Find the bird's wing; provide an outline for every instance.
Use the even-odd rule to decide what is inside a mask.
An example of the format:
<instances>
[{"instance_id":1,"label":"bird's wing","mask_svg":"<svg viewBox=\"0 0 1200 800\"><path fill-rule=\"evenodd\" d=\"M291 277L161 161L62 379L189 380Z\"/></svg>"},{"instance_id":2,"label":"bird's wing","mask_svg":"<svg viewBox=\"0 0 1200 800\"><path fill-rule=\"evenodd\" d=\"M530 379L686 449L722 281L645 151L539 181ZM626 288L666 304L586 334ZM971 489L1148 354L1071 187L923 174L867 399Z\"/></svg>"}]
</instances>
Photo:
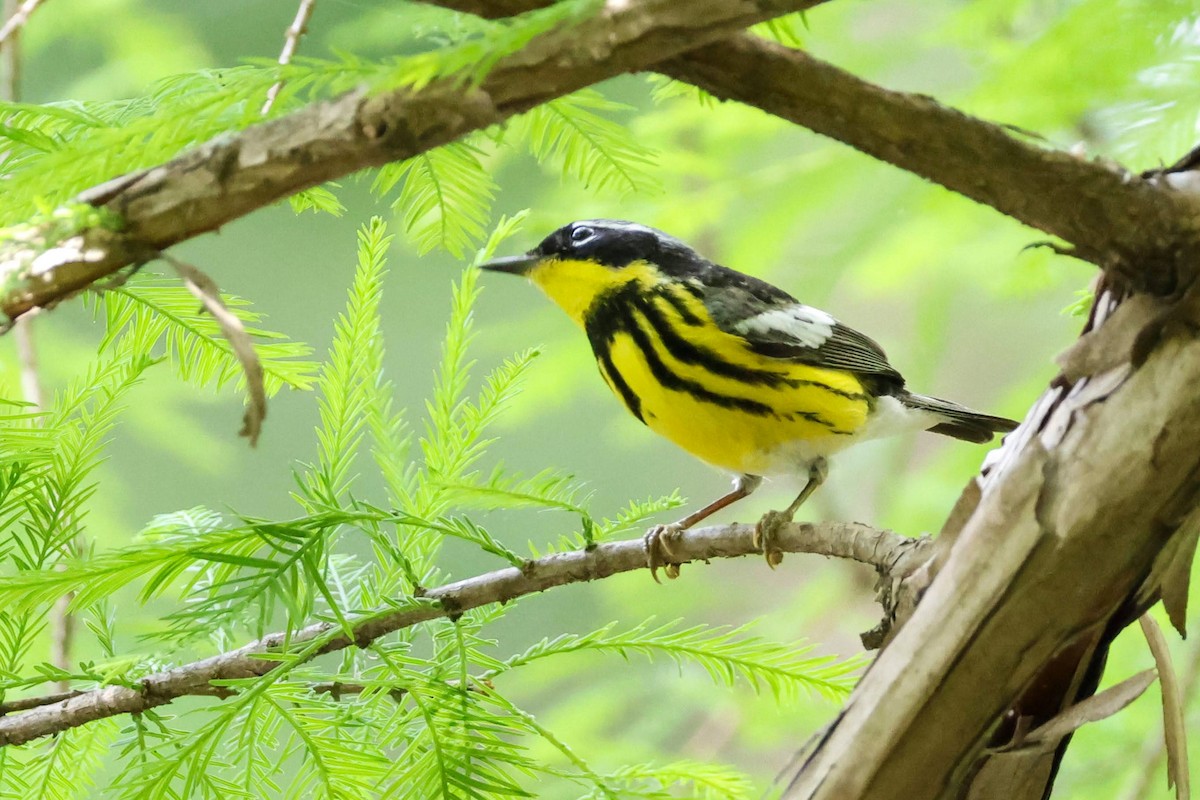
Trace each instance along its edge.
<instances>
[{"instance_id":1,"label":"bird's wing","mask_svg":"<svg viewBox=\"0 0 1200 800\"><path fill-rule=\"evenodd\" d=\"M839 322L826 312L801 303L773 285L739 273L724 269L706 275L702 285L692 284L702 292L702 300L713 319L722 330L743 338L754 351L765 356L826 368L846 370L862 376L874 378L883 392L897 391L903 387L903 377L889 364L884 350L871 338Z\"/></svg>"}]
</instances>

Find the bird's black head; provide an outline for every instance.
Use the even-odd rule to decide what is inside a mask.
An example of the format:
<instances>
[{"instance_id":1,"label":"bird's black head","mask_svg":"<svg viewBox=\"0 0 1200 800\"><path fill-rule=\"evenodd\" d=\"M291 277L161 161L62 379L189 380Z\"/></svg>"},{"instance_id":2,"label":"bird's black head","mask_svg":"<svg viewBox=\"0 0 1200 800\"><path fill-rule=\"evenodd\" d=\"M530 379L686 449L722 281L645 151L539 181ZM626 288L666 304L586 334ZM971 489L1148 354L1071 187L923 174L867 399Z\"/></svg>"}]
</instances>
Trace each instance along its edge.
<instances>
[{"instance_id":1,"label":"bird's black head","mask_svg":"<svg viewBox=\"0 0 1200 800\"><path fill-rule=\"evenodd\" d=\"M609 267L620 268L638 260L654 261L661 249L661 242L671 238L656 229L630 222L613 220L597 219L573 222L558 229L543 240L534 251L542 257L555 257L565 260L578 260L595 261Z\"/></svg>"},{"instance_id":2,"label":"bird's black head","mask_svg":"<svg viewBox=\"0 0 1200 800\"><path fill-rule=\"evenodd\" d=\"M704 262L698 255L679 240L651 227L627 221L603 219L574 221L558 229L544 239L538 246L522 256L497 259L481 266L485 269L523 274L539 264L550 260L594 262L613 269L619 269L635 262L644 261L654 264L666 272L672 272L672 266Z\"/></svg>"}]
</instances>

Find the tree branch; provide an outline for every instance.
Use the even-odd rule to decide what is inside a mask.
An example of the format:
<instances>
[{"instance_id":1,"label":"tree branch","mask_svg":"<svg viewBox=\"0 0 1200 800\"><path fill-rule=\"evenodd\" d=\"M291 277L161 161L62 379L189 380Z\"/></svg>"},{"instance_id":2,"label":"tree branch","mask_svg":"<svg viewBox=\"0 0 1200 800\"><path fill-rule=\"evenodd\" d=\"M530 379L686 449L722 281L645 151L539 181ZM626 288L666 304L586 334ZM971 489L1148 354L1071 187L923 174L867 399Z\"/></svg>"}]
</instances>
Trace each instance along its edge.
<instances>
[{"instance_id":1,"label":"tree branch","mask_svg":"<svg viewBox=\"0 0 1200 800\"><path fill-rule=\"evenodd\" d=\"M278 59L278 63L282 66L289 65L298 48L300 40L307 32L309 23L314 12L316 0L300 0L294 20L285 32L285 42ZM270 87L261 112L264 115L268 114L284 84L283 78Z\"/></svg>"},{"instance_id":2,"label":"tree branch","mask_svg":"<svg viewBox=\"0 0 1200 800\"><path fill-rule=\"evenodd\" d=\"M598 17L538 38L525 49L501 60L478 88L465 87L446 79L417 92L402 90L370 97L358 92L213 141L158 167L127 175L82 193L77 200L117 212L127 226L121 234L91 228L43 253L45 242L13 240L0 249L0 308L11 320L34 308L50 306L103 277L303 189L369 167L409 157L505 119L551 99L615 75L652 67L727 99L738 100L806 126L965 195L1071 243L1076 255L1118 271L1136 287L1167 294L1187 282L1178 265L1200 263L1200 205L1190 193L1170 190L1171 182L1131 174L1118 167L1035 146L1012 136L1007 129L946 109L927 97L883 90L802 53L731 32L776 14L813 7L823 0L746 0L730 4L635 0L606 8ZM549 5L543 0L506 0L492 8L470 0L443 0L439 5L497 16Z\"/></svg>"},{"instance_id":3,"label":"tree branch","mask_svg":"<svg viewBox=\"0 0 1200 800\"><path fill-rule=\"evenodd\" d=\"M1117 268L1138 287L1166 294L1182 282L1171 267L1180 261L1174 250L1180 241L1200 240L1200 201L1191 193L1173 191L1153 174L1137 176L1115 163L1081 158L1065 151L1049 149L1014 136L1011 129L945 107L929 96L887 90L803 53L744 33L660 62L653 69L700 88L721 99L741 102L795 123L991 207L1030 226L1063 239L1073 246L1071 254L1104 267ZM493 19L548 6L547 0L422 0L432 4Z\"/></svg>"},{"instance_id":4,"label":"tree branch","mask_svg":"<svg viewBox=\"0 0 1200 800\"><path fill-rule=\"evenodd\" d=\"M535 38L521 50L499 60L477 87L453 78L438 80L418 91L404 89L371 95L361 90L211 141L160 166L126 175L82 193L76 200L114 212L125 224L119 233L99 228L85 230L48 248L35 230L0 245L0 310L11 319L38 307L47 307L126 266L141 263L170 246L209 231L296 192L358 170L408 158L519 114L551 99L623 73L641 70L664 58L725 37L747 26L813 5L816 0L690 0L625 0L608 4L597 16Z\"/></svg>"},{"instance_id":5,"label":"tree branch","mask_svg":"<svg viewBox=\"0 0 1200 800\"><path fill-rule=\"evenodd\" d=\"M1192 331L1157 340L1150 356L1134 365L1129 344L1173 306L1141 294L1118 305L1105 293L1098 299L1097 327L1081 341L1082 348L1108 353L1087 375L1058 379L1001 448L980 490L960 501L927 566L912 576L921 599L882 651L785 796L804 799L919 800L938 797L1040 799L1052 784L1067 736L1059 738L1057 750L1026 751L1012 745L1096 690L1109 641L1159 598L1162 577L1180 542L1199 526L1200 460L1193 443L1200 434L1200 342ZM1195 318L1197 297L1185 296L1189 320Z\"/></svg>"},{"instance_id":6,"label":"tree branch","mask_svg":"<svg viewBox=\"0 0 1200 800\"><path fill-rule=\"evenodd\" d=\"M85 694L87 690L65 690L50 694L0 702L0 717L15 713L61 702Z\"/></svg>"},{"instance_id":7,"label":"tree branch","mask_svg":"<svg viewBox=\"0 0 1200 800\"><path fill-rule=\"evenodd\" d=\"M944 108L928 97L889 92L799 53L742 35L664 61L656 68L727 99L745 101L939 183L1073 244L1072 253L1106 268L1086 334L1063 361L1064 369L1006 444L982 483L973 481L954 508L928 565L891 588L898 597L891 640L789 787L787 798L884 800L958 797L1040 800L1049 792L1070 735L1045 735L1051 749L1022 750L1020 740L1096 692L1111 639L1162 597L1176 621L1200 524L1200 458L1186 442L1200 434L1200 406L1191 387L1200 379L1200 281L1200 205L1195 198L1195 173L1166 174L1196 167L1194 153L1167 171L1134 175L1116 165L1088 161L1018 140L1008 130ZM479 5L475 0L447 0L455 8Z\"/></svg>"},{"instance_id":8,"label":"tree branch","mask_svg":"<svg viewBox=\"0 0 1200 800\"><path fill-rule=\"evenodd\" d=\"M1176 263L1178 242L1200 239L1200 202L1192 195L1170 190L1130 172L1115 163L1088 159L1016 138L1009 129L945 107L929 96L888 90L865 81L805 53L743 34L678 56L659 65L662 72L725 99L753 105L970 198L1073 245L1073 254L1103 267L1120 267L1124 275L1161 292L1174 290L1177 280L1170 267Z\"/></svg>"},{"instance_id":9,"label":"tree branch","mask_svg":"<svg viewBox=\"0 0 1200 800\"><path fill-rule=\"evenodd\" d=\"M294 653L316 638L330 635L338 626L322 622L291 633L274 633L238 649L139 679L136 688L109 686L87 691L9 701L3 711L29 710L0 719L0 746L19 744L105 718L161 706L185 695L228 697L232 690L215 682L265 675L279 665L260 654L278 652L289 644ZM433 589L413 605L399 610L390 607L355 623L354 637L335 635L313 656L352 647L364 648L380 636L436 618L454 617L468 610L573 583L596 580L646 567L646 556L641 539L600 544L591 550L552 554L526 563L523 567L498 570ZM898 580L917 569L931 550L931 539L911 539L856 523L827 522L814 524L790 524L781 532L778 545L782 551L849 559L870 565L883 575ZM740 557L761 552L752 545L754 525L737 524L686 531L672 549L682 563Z\"/></svg>"},{"instance_id":10,"label":"tree branch","mask_svg":"<svg viewBox=\"0 0 1200 800\"><path fill-rule=\"evenodd\" d=\"M1147 739L1138 758L1142 766L1133 784L1120 796L1125 800L1151 800L1156 796L1161 797L1161 790L1154 786L1155 782L1164 780L1162 770L1167 754L1165 724L1159 735ZM1200 645L1193 639L1190 643L1185 656L1186 660L1179 676L1183 704L1185 708L1190 705L1196 691L1200 674Z\"/></svg>"},{"instance_id":11,"label":"tree branch","mask_svg":"<svg viewBox=\"0 0 1200 800\"><path fill-rule=\"evenodd\" d=\"M14 9L0 28L0 44L17 35L29 18L45 0L26 0L20 6Z\"/></svg>"},{"instance_id":12,"label":"tree branch","mask_svg":"<svg viewBox=\"0 0 1200 800\"><path fill-rule=\"evenodd\" d=\"M31 0L19 6L16 0L2 0L5 23L0 36L0 101L17 102L20 98L20 80L22 60L20 31L41 0ZM20 368L20 381L23 397L33 412L43 412L46 407L44 388L42 383L34 324L34 319L31 315L18 321L14 332ZM50 616L51 646L50 663L62 670L69 670L76 623L69 607L75 595L68 592L56 602ZM68 552L82 550L80 533L63 547ZM58 687L65 691L67 687L63 682Z\"/></svg>"}]
</instances>

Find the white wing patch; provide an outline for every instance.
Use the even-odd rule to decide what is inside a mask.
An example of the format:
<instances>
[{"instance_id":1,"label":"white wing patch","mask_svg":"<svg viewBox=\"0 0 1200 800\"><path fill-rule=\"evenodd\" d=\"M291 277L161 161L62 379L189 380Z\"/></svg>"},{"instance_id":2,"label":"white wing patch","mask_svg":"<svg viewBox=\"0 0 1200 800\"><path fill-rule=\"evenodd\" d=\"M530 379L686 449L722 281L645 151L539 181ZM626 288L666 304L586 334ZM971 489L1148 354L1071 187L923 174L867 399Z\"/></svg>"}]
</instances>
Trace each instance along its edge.
<instances>
[{"instance_id":1,"label":"white wing patch","mask_svg":"<svg viewBox=\"0 0 1200 800\"><path fill-rule=\"evenodd\" d=\"M737 332L745 334L764 334L783 335L793 340L795 344L815 349L824 344L832 335L836 320L826 312L803 304L795 304L788 307L773 309L739 321L734 327Z\"/></svg>"}]
</instances>

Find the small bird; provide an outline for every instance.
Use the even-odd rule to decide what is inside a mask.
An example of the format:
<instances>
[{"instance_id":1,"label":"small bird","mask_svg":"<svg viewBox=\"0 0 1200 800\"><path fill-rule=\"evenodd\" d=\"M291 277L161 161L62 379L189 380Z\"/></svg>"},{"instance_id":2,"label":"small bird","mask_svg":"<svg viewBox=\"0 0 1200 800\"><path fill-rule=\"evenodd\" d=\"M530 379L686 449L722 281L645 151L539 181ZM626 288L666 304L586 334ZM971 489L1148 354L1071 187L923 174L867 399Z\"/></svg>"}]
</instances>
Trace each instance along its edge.
<instances>
[{"instance_id":1,"label":"small bird","mask_svg":"<svg viewBox=\"0 0 1200 800\"><path fill-rule=\"evenodd\" d=\"M481 265L482 269L525 276L544 291L587 335L604 381L635 418L699 459L736 475L732 491L676 522L651 528L644 538L648 564L656 581L659 566L671 577L679 575L671 544L684 530L757 490L766 475L801 475L808 480L787 509L769 512L756 524L755 543L773 568L783 556L774 543L777 533L827 477L828 457L860 441L916 430L926 430L979 444L1018 426L1014 420L979 413L956 403L909 392L877 342L769 283L708 261L679 240L651 227L626 221L596 219L573 222L558 229L524 255L496 259Z\"/></svg>"}]
</instances>

